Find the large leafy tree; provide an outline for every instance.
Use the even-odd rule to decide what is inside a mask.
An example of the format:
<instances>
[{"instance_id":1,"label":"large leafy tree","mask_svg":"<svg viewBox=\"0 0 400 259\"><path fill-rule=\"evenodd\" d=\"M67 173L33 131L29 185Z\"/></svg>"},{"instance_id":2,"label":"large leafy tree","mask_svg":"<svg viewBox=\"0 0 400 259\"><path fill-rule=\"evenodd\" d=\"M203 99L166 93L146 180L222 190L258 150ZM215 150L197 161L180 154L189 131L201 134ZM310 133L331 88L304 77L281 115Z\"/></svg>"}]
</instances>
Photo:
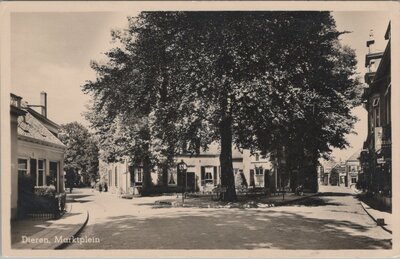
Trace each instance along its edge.
<instances>
[{"instance_id":1,"label":"large leafy tree","mask_svg":"<svg viewBox=\"0 0 400 259\"><path fill-rule=\"evenodd\" d=\"M338 38L341 33L336 30L334 21L328 12L142 12L138 17L129 19L127 30L113 32L113 37L121 44L107 53L109 60L105 65L94 62L92 66L98 74L97 80L87 82L83 89L94 96L93 117L104 116L103 120L91 120L94 127L101 135L105 128L112 129L119 122L124 121L123 126L135 141L130 141L129 149L124 152L148 162L161 157L171 162L183 144L189 144L187 148L195 154L215 140L220 142L221 150L220 160L222 185L227 187L226 200L236 200L232 162L232 145L242 148L258 149L266 153L273 152L301 161L293 150L301 150L300 155L311 153L313 158L329 153L331 146L346 147L344 135L350 132L355 119L348 114L358 96L358 82L354 78L355 61L353 52L339 44ZM144 131L131 130L139 128Z\"/></svg>"},{"instance_id":2,"label":"large leafy tree","mask_svg":"<svg viewBox=\"0 0 400 259\"><path fill-rule=\"evenodd\" d=\"M94 178L98 175L99 159L99 150L97 144L97 142L92 134L81 124L77 122L74 122L61 125L61 130L59 135L61 140L67 147L64 158L64 170L70 174L76 173L81 170L81 173L89 178Z\"/></svg>"}]
</instances>

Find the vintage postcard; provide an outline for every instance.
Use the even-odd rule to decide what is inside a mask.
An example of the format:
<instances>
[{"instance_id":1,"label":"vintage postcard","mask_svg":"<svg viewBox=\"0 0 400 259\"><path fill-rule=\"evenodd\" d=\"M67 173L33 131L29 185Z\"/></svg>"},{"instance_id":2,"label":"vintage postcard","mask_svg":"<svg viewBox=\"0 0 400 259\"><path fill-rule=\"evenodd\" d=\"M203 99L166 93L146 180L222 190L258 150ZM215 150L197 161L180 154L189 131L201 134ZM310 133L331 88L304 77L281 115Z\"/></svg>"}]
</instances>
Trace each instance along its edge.
<instances>
[{"instance_id":1,"label":"vintage postcard","mask_svg":"<svg viewBox=\"0 0 400 259\"><path fill-rule=\"evenodd\" d=\"M399 140L395 133L399 131L399 2L220 1L149 1L29 2L9 1L0 3L1 49L1 179L2 255L7 256L38 257L202 257L245 258L318 257L400 257L399 220Z\"/></svg>"}]
</instances>

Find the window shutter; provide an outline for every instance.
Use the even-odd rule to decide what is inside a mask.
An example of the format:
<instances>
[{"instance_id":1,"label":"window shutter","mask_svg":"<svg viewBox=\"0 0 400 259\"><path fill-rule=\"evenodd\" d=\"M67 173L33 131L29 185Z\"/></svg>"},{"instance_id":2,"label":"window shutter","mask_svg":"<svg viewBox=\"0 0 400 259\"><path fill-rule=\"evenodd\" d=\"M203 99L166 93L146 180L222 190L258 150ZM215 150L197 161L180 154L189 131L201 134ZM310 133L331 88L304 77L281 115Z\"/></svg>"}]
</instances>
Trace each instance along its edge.
<instances>
[{"instance_id":1,"label":"window shutter","mask_svg":"<svg viewBox=\"0 0 400 259\"><path fill-rule=\"evenodd\" d=\"M250 169L250 186L253 186L254 188L255 184L254 173L254 169Z\"/></svg>"},{"instance_id":2,"label":"window shutter","mask_svg":"<svg viewBox=\"0 0 400 259\"><path fill-rule=\"evenodd\" d=\"M214 169L213 172L213 179L214 185L217 185L218 183L217 171L217 167L215 166L212 168Z\"/></svg>"},{"instance_id":3,"label":"window shutter","mask_svg":"<svg viewBox=\"0 0 400 259\"><path fill-rule=\"evenodd\" d=\"M202 186L205 185L205 167L203 166L201 166L201 184Z\"/></svg>"}]
</instances>

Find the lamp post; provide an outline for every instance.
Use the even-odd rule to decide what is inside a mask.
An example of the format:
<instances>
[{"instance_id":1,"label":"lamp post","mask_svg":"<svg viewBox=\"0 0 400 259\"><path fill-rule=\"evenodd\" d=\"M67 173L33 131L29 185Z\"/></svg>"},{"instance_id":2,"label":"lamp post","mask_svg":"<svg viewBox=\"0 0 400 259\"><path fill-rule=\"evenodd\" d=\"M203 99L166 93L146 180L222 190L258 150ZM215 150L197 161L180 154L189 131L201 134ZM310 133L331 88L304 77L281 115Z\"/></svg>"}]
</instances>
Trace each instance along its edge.
<instances>
[{"instance_id":1,"label":"lamp post","mask_svg":"<svg viewBox=\"0 0 400 259\"><path fill-rule=\"evenodd\" d=\"M185 175L185 184L183 188L182 189L182 204L184 204L184 199L186 194L187 180L187 175L186 173L187 169L187 165L182 159L181 161L178 165L178 170Z\"/></svg>"}]
</instances>

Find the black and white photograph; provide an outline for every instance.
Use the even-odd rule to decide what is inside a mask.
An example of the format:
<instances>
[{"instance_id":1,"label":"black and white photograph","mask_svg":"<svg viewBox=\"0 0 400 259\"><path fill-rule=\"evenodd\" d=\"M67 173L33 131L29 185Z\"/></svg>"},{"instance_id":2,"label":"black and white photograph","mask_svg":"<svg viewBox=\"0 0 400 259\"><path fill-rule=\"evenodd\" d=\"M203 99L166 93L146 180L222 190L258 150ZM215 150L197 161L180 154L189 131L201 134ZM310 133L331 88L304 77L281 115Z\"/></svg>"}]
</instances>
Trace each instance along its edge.
<instances>
[{"instance_id":1,"label":"black and white photograph","mask_svg":"<svg viewBox=\"0 0 400 259\"><path fill-rule=\"evenodd\" d=\"M59 3L15 3L3 4L1 50L1 104L2 246L7 255L117 256L146 257L182 256L189 257L299 257L399 256L398 219L399 169L392 158L392 123L399 131L397 114L398 84L398 57L394 59L390 46L398 46L398 3L368 4L359 9L321 4L304 7L307 3L280 2L279 8L262 1L237 4L227 1L207 7L205 2L115 2L69 3L64 10ZM392 70L396 77L392 85ZM397 44L391 44L392 35Z\"/></svg>"}]
</instances>

